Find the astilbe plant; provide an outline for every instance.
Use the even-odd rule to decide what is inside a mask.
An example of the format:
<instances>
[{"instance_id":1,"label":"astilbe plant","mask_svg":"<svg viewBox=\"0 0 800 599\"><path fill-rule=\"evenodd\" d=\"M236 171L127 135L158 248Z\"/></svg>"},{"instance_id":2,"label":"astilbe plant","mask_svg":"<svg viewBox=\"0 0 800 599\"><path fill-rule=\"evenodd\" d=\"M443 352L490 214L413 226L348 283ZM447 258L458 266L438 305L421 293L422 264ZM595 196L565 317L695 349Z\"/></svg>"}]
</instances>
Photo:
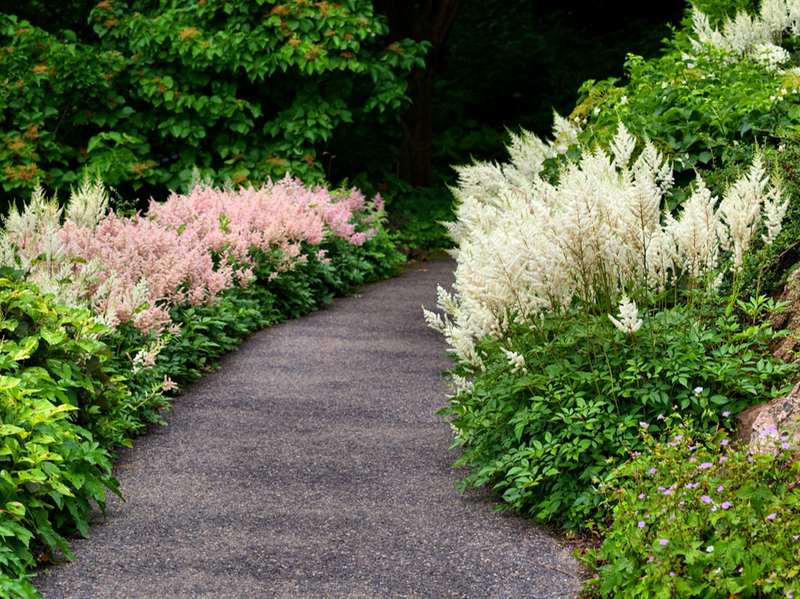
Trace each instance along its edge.
<instances>
[{"instance_id":1,"label":"astilbe plant","mask_svg":"<svg viewBox=\"0 0 800 599\"><path fill-rule=\"evenodd\" d=\"M101 182L85 179L64 210L38 190L23 210L12 209L0 240L0 256L4 265L24 270L44 291L53 292L68 305L90 305L103 323L112 328L128 322L144 333L161 331L170 324L169 309L174 306L213 303L218 294L236 284L246 287L252 279L253 251L278 257L270 267L276 272L288 270L306 258L301 252L301 244L318 245L329 236L336 236L358 246L375 233L382 203L379 197L368 203L357 189L339 197L320 187L308 190L300 181L289 178L257 189L221 190L198 186L187 196L173 194L165 204L152 203L147 215L120 216L108 211L108 194Z\"/></svg>"},{"instance_id":2,"label":"astilbe plant","mask_svg":"<svg viewBox=\"0 0 800 599\"><path fill-rule=\"evenodd\" d=\"M677 217L664 212L665 196L673 182L671 168L648 141L641 148L621 124L610 151L585 151L577 163L562 157L556 178L538 177L547 154L544 143L519 140L529 151L516 150L510 166L477 165L463 169L457 222L450 228L457 243L455 296L439 289L440 314L425 312L430 325L445 334L457 364L453 373L454 395L445 413L457 431L455 444L465 448L457 464L473 466L462 487L490 484L512 508L527 510L537 518L580 529L601 516L597 486L636 443L637 424L677 405L683 413L694 415L697 428L707 430L719 424L722 412L739 410L779 395L794 369L768 356L765 341L775 335L768 325L756 324L768 302L741 302L742 259L756 234L769 243L779 229L785 208L778 189L772 188L759 158L719 202L699 180ZM725 276L731 283L732 294L722 298L716 292ZM698 385L706 389L701 395L691 392ZM560 135L569 128L562 121Z\"/></svg>"},{"instance_id":3,"label":"astilbe plant","mask_svg":"<svg viewBox=\"0 0 800 599\"><path fill-rule=\"evenodd\" d=\"M199 184L187 195L172 194L165 203L151 202L148 215L162 225L180 230L182 235L194 237L217 255L223 255L242 268L237 273L238 281L246 285L252 275L253 262L252 253L256 249L266 254L277 249L284 258L275 266L279 271L289 268L298 260L305 260L300 251L302 242L318 246L330 234L339 237L354 245L360 245L376 233L375 220L383 206L379 195L368 205L362 193L355 189L345 196L335 196L323 187L307 188L300 181L287 176L278 183L270 183L258 189L252 188L219 190ZM362 218L355 218L360 212L369 212Z\"/></svg>"}]
</instances>

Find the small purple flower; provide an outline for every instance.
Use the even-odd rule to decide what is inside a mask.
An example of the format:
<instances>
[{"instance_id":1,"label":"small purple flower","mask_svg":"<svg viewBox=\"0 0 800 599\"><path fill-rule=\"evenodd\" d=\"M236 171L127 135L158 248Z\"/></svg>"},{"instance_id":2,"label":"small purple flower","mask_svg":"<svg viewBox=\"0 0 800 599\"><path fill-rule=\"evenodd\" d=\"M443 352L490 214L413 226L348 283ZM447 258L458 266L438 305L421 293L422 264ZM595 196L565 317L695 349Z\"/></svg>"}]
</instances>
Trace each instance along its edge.
<instances>
[{"instance_id":1,"label":"small purple flower","mask_svg":"<svg viewBox=\"0 0 800 599\"><path fill-rule=\"evenodd\" d=\"M642 428L646 429L650 426L648 423L644 422L639 422L639 424Z\"/></svg>"},{"instance_id":2,"label":"small purple flower","mask_svg":"<svg viewBox=\"0 0 800 599\"><path fill-rule=\"evenodd\" d=\"M677 435L675 438L676 441L679 441L683 439L683 435Z\"/></svg>"},{"instance_id":3,"label":"small purple flower","mask_svg":"<svg viewBox=\"0 0 800 599\"><path fill-rule=\"evenodd\" d=\"M800 535L793 535L792 539L796 540L800 539Z\"/></svg>"},{"instance_id":4,"label":"small purple flower","mask_svg":"<svg viewBox=\"0 0 800 599\"><path fill-rule=\"evenodd\" d=\"M644 493L640 493L642 494L639 494L638 498L641 499L645 499L646 495Z\"/></svg>"},{"instance_id":5,"label":"small purple flower","mask_svg":"<svg viewBox=\"0 0 800 599\"><path fill-rule=\"evenodd\" d=\"M729 443L729 439L723 439L721 442L721 446L727 446Z\"/></svg>"},{"instance_id":6,"label":"small purple flower","mask_svg":"<svg viewBox=\"0 0 800 599\"><path fill-rule=\"evenodd\" d=\"M669 540L667 539L663 539L659 540L659 545L662 546L666 546L669 542Z\"/></svg>"},{"instance_id":7,"label":"small purple flower","mask_svg":"<svg viewBox=\"0 0 800 599\"><path fill-rule=\"evenodd\" d=\"M664 414L659 414L657 418L657 420L662 420L664 418L663 415Z\"/></svg>"},{"instance_id":8,"label":"small purple flower","mask_svg":"<svg viewBox=\"0 0 800 599\"><path fill-rule=\"evenodd\" d=\"M777 514L775 513L771 513L771 514L767 516L768 521L769 520L773 520L776 518Z\"/></svg>"},{"instance_id":9,"label":"small purple flower","mask_svg":"<svg viewBox=\"0 0 800 599\"><path fill-rule=\"evenodd\" d=\"M655 559L655 557L653 556L651 556L648 558L648 562L652 563Z\"/></svg>"},{"instance_id":10,"label":"small purple flower","mask_svg":"<svg viewBox=\"0 0 800 599\"><path fill-rule=\"evenodd\" d=\"M783 442L781 445L782 449L789 449L791 445L791 444L787 442Z\"/></svg>"},{"instance_id":11,"label":"small purple flower","mask_svg":"<svg viewBox=\"0 0 800 599\"><path fill-rule=\"evenodd\" d=\"M720 493L724 491L724 486L719 486L716 490L716 492Z\"/></svg>"},{"instance_id":12,"label":"small purple flower","mask_svg":"<svg viewBox=\"0 0 800 599\"><path fill-rule=\"evenodd\" d=\"M726 510L730 508L732 504L730 502L726 501L721 504L721 507Z\"/></svg>"},{"instance_id":13,"label":"small purple flower","mask_svg":"<svg viewBox=\"0 0 800 599\"><path fill-rule=\"evenodd\" d=\"M693 463L697 462L697 458L693 457L689 459L690 464L691 463Z\"/></svg>"},{"instance_id":14,"label":"small purple flower","mask_svg":"<svg viewBox=\"0 0 800 599\"><path fill-rule=\"evenodd\" d=\"M712 512L716 512L718 510L717 506L712 506L711 510Z\"/></svg>"},{"instance_id":15,"label":"small purple flower","mask_svg":"<svg viewBox=\"0 0 800 599\"><path fill-rule=\"evenodd\" d=\"M655 474L657 471L658 470L654 467L652 467L648 472L651 474Z\"/></svg>"},{"instance_id":16,"label":"small purple flower","mask_svg":"<svg viewBox=\"0 0 800 599\"><path fill-rule=\"evenodd\" d=\"M646 514L645 517L647 519L649 519L651 517L650 514Z\"/></svg>"},{"instance_id":17,"label":"small purple flower","mask_svg":"<svg viewBox=\"0 0 800 599\"><path fill-rule=\"evenodd\" d=\"M659 491L664 491L666 487L660 486L656 489Z\"/></svg>"},{"instance_id":18,"label":"small purple flower","mask_svg":"<svg viewBox=\"0 0 800 599\"><path fill-rule=\"evenodd\" d=\"M638 528L644 528L646 524L645 525L645 521L639 521L638 524Z\"/></svg>"},{"instance_id":19,"label":"small purple flower","mask_svg":"<svg viewBox=\"0 0 800 599\"><path fill-rule=\"evenodd\" d=\"M642 453L638 451L634 451L634 456L640 456L641 454Z\"/></svg>"},{"instance_id":20,"label":"small purple flower","mask_svg":"<svg viewBox=\"0 0 800 599\"><path fill-rule=\"evenodd\" d=\"M670 577L675 577L676 575L677 574L673 571L669 571L671 572L669 573Z\"/></svg>"},{"instance_id":21,"label":"small purple flower","mask_svg":"<svg viewBox=\"0 0 800 599\"><path fill-rule=\"evenodd\" d=\"M675 442L669 442L668 445L672 447L678 446L677 445L677 443Z\"/></svg>"},{"instance_id":22,"label":"small purple flower","mask_svg":"<svg viewBox=\"0 0 800 599\"><path fill-rule=\"evenodd\" d=\"M711 468L715 465L714 464L707 462L705 462L700 464L699 469L704 469Z\"/></svg>"},{"instance_id":23,"label":"small purple flower","mask_svg":"<svg viewBox=\"0 0 800 599\"><path fill-rule=\"evenodd\" d=\"M728 460L728 458L727 456L723 456L719 458L719 462L723 462Z\"/></svg>"},{"instance_id":24,"label":"small purple flower","mask_svg":"<svg viewBox=\"0 0 800 599\"><path fill-rule=\"evenodd\" d=\"M670 495L672 493L672 489L666 489L663 494L666 496Z\"/></svg>"},{"instance_id":25,"label":"small purple flower","mask_svg":"<svg viewBox=\"0 0 800 599\"><path fill-rule=\"evenodd\" d=\"M704 495L700 497L701 501L707 504L713 503L711 497Z\"/></svg>"},{"instance_id":26,"label":"small purple flower","mask_svg":"<svg viewBox=\"0 0 800 599\"><path fill-rule=\"evenodd\" d=\"M748 458L748 462L752 463L754 461L752 457L750 455Z\"/></svg>"},{"instance_id":27,"label":"small purple flower","mask_svg":"<svg viewBox=\"0 0 800 599\"><path fill-rule=\"evenodd\" d=\"M670 516L668 520L670 520L670 521L674 519L675 519L676 516L674 514L670 515Z\"/></svg>"},{"instance_id":28,"label":"small purple flower","mask_svg":"<svg viewBox=\"0 0 800 599\"><path fill-rule=\"evenodd\" d=\"M729 411L724 411L722 415L724 416L722 417L727 417L732 413Z\"/></svg>"},{"instance_id":29,"label":"small purple flower","mask_svg":"<svg viewBox=\"0 0 800 599\"><path fill-rule=\"evenodd\" d=\"M692 445L690 446L687 447L689 448L687 449L692 450L696 449L696 446Z\"/></svg>"},{"instance_id":30,"label":"small purple flower","mask_svg":"<svg viewBox=\"0 0 800 599\"><path fill-rule=\"evenodd\" d=\"M714 551L714 547L713 545L706 547L706 552L710 553Z\"/></svg>"},{"instance_id":31,"label":"small purple flower","mask_svg":"<svg viewBox=\"0 0 800 599\"><path fill-rule=\"evenodd\" d=\"M704 389L702 389L704 388L699 386L694 389L694 391L697 395L698 394L702 393Z\"/></svg>"}]
</instances>

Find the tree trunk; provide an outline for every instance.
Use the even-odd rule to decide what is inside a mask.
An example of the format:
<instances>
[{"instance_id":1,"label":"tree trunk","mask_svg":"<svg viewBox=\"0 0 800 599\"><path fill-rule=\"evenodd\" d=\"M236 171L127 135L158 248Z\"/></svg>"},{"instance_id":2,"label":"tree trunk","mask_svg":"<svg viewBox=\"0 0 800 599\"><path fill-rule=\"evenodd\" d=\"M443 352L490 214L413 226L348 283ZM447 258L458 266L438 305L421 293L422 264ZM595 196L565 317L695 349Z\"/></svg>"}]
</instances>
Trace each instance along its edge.
<instances>
[{"instance_id":1,"label":"tree trunk","mask_svg":"<svg viewBox=\"0 0 800 599\"><path fill-rule=\"evenodd\" d=\"M414 187L427 186L431 185L431 166L433 150L432 120L433 110L433 94L436 68L432 65L424 69L417 68L409 77L409 85L407 94L413 103L401 117L402 138L399 150L399 177Z\"/></svg>"},{"instance_id":2,"label":"tree trunk","mask_svg":"<svg viewBox=\"0 0 800 599\"><path fill-rule=\"evenodd\" d=\"M375 0L374 5L378 13L387 17L390 29L388 42L410 37L416 41L429 41L431 45L425 58L425 69L414 69L409 77L407 94L413 103L401 118L402 139L399 150L399 169L400 177L415 187L431 185L431 164L433 149L432 131L433 93L436 73L444 56L445 44L456 17L464 0L427 0L416 2L412 0Z\"/></svg>"}]
</instances>

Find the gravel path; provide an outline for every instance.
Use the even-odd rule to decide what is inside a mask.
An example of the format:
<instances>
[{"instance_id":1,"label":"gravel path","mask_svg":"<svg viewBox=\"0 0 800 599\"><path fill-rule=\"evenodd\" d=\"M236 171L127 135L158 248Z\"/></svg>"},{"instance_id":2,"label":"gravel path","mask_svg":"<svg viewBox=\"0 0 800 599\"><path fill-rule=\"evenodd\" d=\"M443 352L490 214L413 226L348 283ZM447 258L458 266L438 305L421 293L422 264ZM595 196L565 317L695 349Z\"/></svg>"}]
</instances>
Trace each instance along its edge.
<instances>
[{"instance_id":1,"label":"gravel path","mask_svg":"<svg viewBox=\"0 0 800 599\"><path fill-rule=\"evenodd\" d=\"M441 260L410 265L399 278L370 286L304 318L261 331L221 361L221 369L191 386L177 401L168 426L158 428L122 452L115 470L127 503L110 497L106 519L95 517L90 540L74 539L75 563L52 567L33 580L45 599L300 598L575 598L579 587L577 561L543 529L513 515L492 511L493 504L482 490L460 495L453 487L459 475L448 468L455 458L448 424L434 415L447 398L439 374L450 366L443 337L426 327L419 305L436 306L436 283L452 281L453 262Z\"/></svg>"}]
</instances>

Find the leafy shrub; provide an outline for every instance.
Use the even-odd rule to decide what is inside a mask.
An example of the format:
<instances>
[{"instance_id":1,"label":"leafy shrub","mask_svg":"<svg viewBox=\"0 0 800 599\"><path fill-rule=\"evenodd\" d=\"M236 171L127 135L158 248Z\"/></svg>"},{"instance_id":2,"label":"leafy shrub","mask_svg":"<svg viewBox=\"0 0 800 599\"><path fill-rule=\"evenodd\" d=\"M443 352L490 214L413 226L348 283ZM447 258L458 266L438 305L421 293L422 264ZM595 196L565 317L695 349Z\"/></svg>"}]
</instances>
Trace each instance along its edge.
<instances>
[{"instance_id":1,"label":"leafy shrub","mask_svg":"<svg viewBox=\"0 0 800 599\"><path fill-rule=\"evenodd\" d=\"M662 442L657 442L643 422L641 436L645 448L634 453L603 488L603 502L614 515L613 522L607 529L601 550L591 552L584 558L600 576L589 583L585 596L624 598L631 597L791 597L800 595L800 490L793 484L800 473L796 447L792 447L788 436L778 438L777 431L772 440L779 457L754 454L730 444L724 430L699 435L689 420L669 415L663 422Z\"/></svg>"},{"instance_id":2,"label":"leafy shrub","mask_svg":"<svg viewBox=\"0 0 800 599\"><path fill-rule=\"evenodd\" d=\"M404 76L421 63L425 45L401 39L387 46L383 41L388 31L385 20L375 15L369 2L295 2L267 5L261 0L192 3L181 7L165 2L119 1L98 3L89 16L100 43L76 43L75 35L44 31L11 15L0 15L0 65L9 82L0 89L0 109L6 117L0 127L0 165L4 190L31 193L39 177L52 189L64 189L76 181L80 166L87 165L111 185L124 184L131 192L146 184L151 191L187 189L195 164L218 185L227 177L236 184L264 182L289 172L308 181L325 178L318 162L323 148L342 126L356 119L377 125L391 121L407 103Z\"/></svg>"},{"instance_id":3,"label":"leafy shrub","mask_svg":"<svg viewBox=\"0 0 800 599\"><path fill-rule=\"evenodd\" d=\"M5 591L23 596L38 596L22 581L11 582L14 577L22 577L29 568L35 565L34 546L41 544L53 551L59 549L70 559L74 559L64 536L75 530L88 537L87 517L93 502L105 508L105 487L119 494L116 481L111 475L110 455L94 440L90 428L106 398L124 395L123 383L107 375L104 364L110 355L106 346L94 338L107 330L95 323L89 311L54 305L51 298L39 294L36 288L17 279L19 275L6 268L0 272L0 381L2 392L2 425L0 429L0 491L4 500L0 510L0 571L6 576L0 582Z\"/></svg>"},{"instance_id":4,"label":"leafy shrub","mask_svg":"<svg viewBox=\"0 0 800 599\"><path fill-rule=\"evenodd\" d=\"M736 27L723 27L722 33L711 27L706 16L696 8L688 27L674 35L666 52L659 59L647 60L631 55L626 63L627 77L623 86L619 79L588 81L581 87L579 104L569 117L587 125L581 139L587 149L596 144L604 147L610 142L620 119L638 139L650 139L674 162L676 171L690 171L694 168L708 169L744 159L738 145L751 143L758 137L769 138L782 129L795 130L800 112L797 90L800 85L797 73L792 68L797 61L780 44L794 51L798 40L790 34L790 28L796 27L797 14L789 12L785 3L763 2L761 16L738 18ZM720 16L720 7L711 2L703 4L716 16ZM682 196L678 195L670 207L674 208Z\"/></svg>"},{"instance_id":5,"label":"leafy shrub","mask_svg":"<svg viewBox=\"0 0 800 599\"><path fill-rule=\"evenodd\" d=\"M692 415L698 430L711 431L724 420L722 414L734 413L789 389L782 384L796 369L768 356L764 345L773 333L767 326L742 326L737 316L697 311L681 305L640 315L645 324L636 334L624 334L604 315L587 317L574 308L561 318L545 318L535 328L511 323L502 340L487 338L476 346L486 368L475 379L468 392L459 393L440 414L450 416L457 435L454 444L465 448L455 465L467 465L474 469L459 485L461 489L489 484L506 501L506 507L528 512L540 521L554 521L570 529L582 528L602 518L601 498L596 492L598 483L607 479L632 448L642 450L637 434L640 422L653 422L650 431L657 436L664 432L657 415L670 413L675 405L683 414ZM455 368L456 375L467 375L465 368Z\"/></svg>"}]
</instances>

